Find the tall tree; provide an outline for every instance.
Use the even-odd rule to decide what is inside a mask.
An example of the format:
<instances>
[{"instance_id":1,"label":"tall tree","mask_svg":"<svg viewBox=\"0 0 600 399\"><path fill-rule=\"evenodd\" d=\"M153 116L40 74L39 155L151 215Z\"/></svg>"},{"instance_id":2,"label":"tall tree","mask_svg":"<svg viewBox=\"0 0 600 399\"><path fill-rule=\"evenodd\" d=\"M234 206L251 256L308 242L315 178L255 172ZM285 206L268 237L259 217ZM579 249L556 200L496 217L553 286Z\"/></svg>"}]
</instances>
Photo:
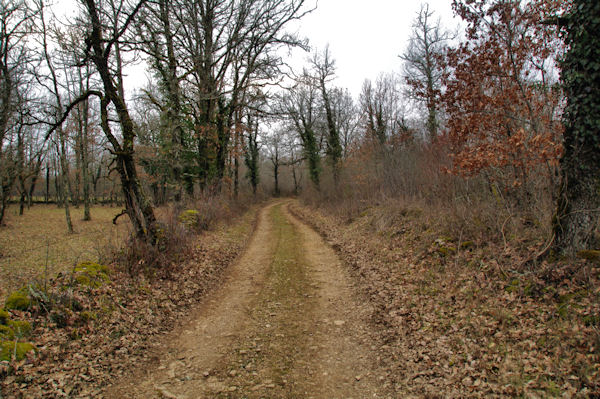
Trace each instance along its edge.
<instances>
[{"instance_id":1,"label":"tall tree","mask_svg":"<svg viewBox=\"0 0 600 399\"><path fill-rule=\"evenodd\" d=\"M336 184L339 180L340 166L342 155L342 148L338 123L331 92L327 84L334 78L335 72L335 62L332 58L328 46L320 53L316 53L313 57L311 61L316 83L321 95L321 100L325 113L327 129L327 150L326 152L330 162Z\"/></svg>"},{"instance_id":2,"label":"tall tree","mask_svg":"<svg viewBox=\"0 0 600 399\"><path fill-rule=\"evenodd\" d=\"M254 195L256 195L259 181L259 167L260 155L259 132L259 121L257 116L248 114L247 119L247 123L246 125L247 135L245 136L244 161L247 168L246 176L250 182Z\"/></svg>"},{"instance_id":3,"label":"tall tree","mask_svg":"<svg viewBox=\"0 0 600 399\"><path fill-rule=\"evenodd\" d=\"M55 127L54 131L57 137L56 144L57 152L60 160L62 196L66 222L69 233L74 232L70 211L69 201L73 196L73 192L69 176L69 165L67 159L67 132L63 127L61 120L65 109L65 103L56 67L51 55L49 42L50 28L46 19L46 7L43 0L37 0L37 4L40 17L41 43L45 65L48 71L48 76L44 78L48 81L47 86L51 94L51 98L49 106L49 112L53 121L52 123Z\"/></svg>"},{"instance_id":4,"label":"tall tree","mask_svg":"<svg viewBox=\"0 0 600 399\"><path fill-rule=\"evenodd\" d=\"M398 130L401 127L404 113L401 104L398 78L392 74L383 74L379 76L374 85L369 79L364 82L362 91L359 99L364 128L368 140L373 140L381 153L385 153L385 148L388 141Z\"/></svg>"},{"instance_id":5,"label":"tall tree","mask_svg":"<svg viewBox=\"0 0 600 399\"><path fill-rule=\"evenodd\" d=\"M116 69L112 68L112 61L115 61L113 50L117 49L119 41L128 29L139 11L147 1L141 0L131 6L124 1L112 8L108 7L106 3L99 4L94 0L82 0L86 13L85 17L89 26L86 39L86 55L92 62L101 80L104 93L101 97L101 124L103 131L112 147L112 151L115 156L115 167L119 174L127 212L137 236L152 244L156 242L156 220L153 207L147 196L139 179L134 157L135 127L124 95L122 73L116 61ZM109 116L109 108L112 104L114 108L120 129L121 140L113 133Z\"/></svg>"},{"instance_id":6,"label":"tall tree","mask_svg":"<svg viewBox=\"0 0 600 399\"><path fill-rule=\"evenodd\" d=\"M593 0L574 0L570 11L561 19L566 31L566 44L570 47L561 64L562 71L561 76L567 100L563 121L565 127L564 136L564 152L560 161L560 169L562 173L557 211L554 220L555 248L559 254L573 255L582 250L597 248L598 242L597 231L600 212L600 99L600 49L597 42L600 37L600 2Z\"/></svg>"},{"instance_id":7,"label":"tall tree","mask_svg":"<svg viewBox=\"0 0 600 399\"><path fill-rule=\"evenodd\" d=\"M360 118L360 114L348 89L344 89L337 87L331 91L330 96L333 112L335 116L336 129L339 134L339 139L342 150L342 158L345 159L348 155L352 147L358 139L358 129Z\"/></svg>"},{"instance_id":8,"label":"tall tree","mask_svg":"<svg viewBox=\"0 0 600 399\"><path fill-rule=\"evenodd\" d=\"M320 190L321 166L321 160L320 147L317 133L319 119L318 98L318 90L312 82L312 77L305 70L303 75L298 78L295 86L290 89L280 97L276 106L277 112L287 120L291 127L300 138L302 145L303 153L308 165L310 179L317 190Z\"/></svg>"},{"instance_id":9,"label":"tall tree","mask_svg":"<svg viewBox=\"0 0 600 399\"><path fill-rule=\"evenodd\" d=\"M28 2L21 0L8 0L0 2L0 226L3 221L8 198L13 187L17 174L16 135L16 129L20 129L20 118L27 110L24 102L26 98L23 88L27 83L26 79L28 66L32 63L32 53L28 47L27 41L32 32L34 22L35 12Z\"/></svg>"},{"instance_id":10,"label":"tall tree","mask_svg":"<svg viewBox=\"0 0 600 399\"><path fill-rule=\"evenodd\" d=\"M175 0L161 0L151 3L140 13L140 17L136 21L136 28L132 35L131 41L140 43L136 46L149 56L150 68L154 72L158 82L155 92L144 90L145 95L151 104L158 108L160 115L160 134L161 138L158 144L161 148L162 157L168 161L169 169L168 181L175 185L175 200L179 201L182 197L181 193L182 183L189 195L193 195L193 175L189 157L186 153L190 144L189 135L185 128L184 108L185 104L184 92L181 86L184 74L178 59L178 43L182 40L177 35L183 32L179 25L180 23L174 16L176 4Z\"/></svg>"},{"instance_id":11,"label":"tall tree","mask_svg":"<svg viewBox=\"0 0 600 399\"><path fill-rule=\"evenodd\" d=\"M277 130L266 139L268 157L271 163L273 170L274 185L273 194L275 196L281 196L280 183L279 185L280 169L284 162L283 162L285 147L285 130Z\"/></svg>"},{"instance_id":12,"label":"tall tree","mask_svg":"<svg viewBox=\"0 0 600 399\"><path fill-rule=\"evenodd\" d=\"M437 138L439 126L439 110L442 76L444 71L443 60L443 55L447 49L448 43L454 37L451 33L443 29L439 20L433 20L434 12L430 10L429 4L424 4L421 8L413 24L413 29L408 46L405 51L400 57L404 62L404 74L408 87L408 92L411 97L425 104L427 111L426 126L430 142Z\"/></svg>"},{"instance_id":13,"label":"tall tree","mask_svg":"<svg viewBox=\"0 0 600 399\"><path fill-rule=\"evenodd\" d=\"M305 14L304 7L305 0L251 0L233 1L202 0L193 2L185 1L178 2L174 8L174 16L180 29L176 45L183 75L186 94L191 100L188 104L196 141L197 172L201 185L212 183L218 188L225 173L235 119L236 110L244 106L244 94L253 86L269 84L278 78L283 61L277 50L283 46L303 46L304 42L295 35L286 33L284 29L291 22L300 18Z\"/></svg>"}]
</instances>

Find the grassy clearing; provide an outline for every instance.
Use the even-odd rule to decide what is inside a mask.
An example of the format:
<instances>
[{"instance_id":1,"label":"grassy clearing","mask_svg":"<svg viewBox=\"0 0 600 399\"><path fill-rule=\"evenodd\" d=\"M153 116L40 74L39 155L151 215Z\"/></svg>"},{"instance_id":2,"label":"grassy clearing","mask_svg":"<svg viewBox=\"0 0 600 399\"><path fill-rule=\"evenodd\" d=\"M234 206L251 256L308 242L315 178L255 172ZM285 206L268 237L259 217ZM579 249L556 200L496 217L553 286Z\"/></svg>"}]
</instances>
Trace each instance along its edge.
<instances>
[{"instance_id":1,"label":"grassy clearing","mask_svg":"<svg viewBox=\"0 0 600 399\"><path fill-rule=\"evenodd\" d=\"M43 278L45 273L49 278L61 271L69 270L79 261L97 261L108 249L119 247L129 233L129 223L126 217L121 217L116 226L112 224L112 219L121 209L101 206L92 208L92 221L83 222L83 208L71 210L75 233L68 234L63 210L53 205L35 205L22 216L18 216L18 206L13 206L7 210L6 225L0 228L0 302L3 302L7 294L33 278Z\"/></svg>"}]
</instances>

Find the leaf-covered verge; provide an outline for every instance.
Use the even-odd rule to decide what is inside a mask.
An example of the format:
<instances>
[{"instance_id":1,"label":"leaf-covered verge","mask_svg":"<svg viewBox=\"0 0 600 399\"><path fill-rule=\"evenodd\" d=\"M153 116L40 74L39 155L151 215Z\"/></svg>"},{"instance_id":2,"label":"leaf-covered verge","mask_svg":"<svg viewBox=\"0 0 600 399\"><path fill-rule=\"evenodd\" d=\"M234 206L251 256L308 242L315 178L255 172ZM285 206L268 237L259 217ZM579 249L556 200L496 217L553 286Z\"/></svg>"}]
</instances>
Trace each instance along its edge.
<instances>
[{"instance_id":1,"label":"leaf-covered verge","mask_svg":"<svg viewBox=\"0 0 600 399\"><path fill-rule=\"evenodd\" d=\"M142 272L134 277L117 266L104 267L89 263L80 265L71 273L64 273L49 281L47 288L30 284L29 290L34 299L28 311L10 310L10 318L29 321L32 327L30 339L37 349L29 353L24 359L0 362L0 377L1 397L25 397L30 398L53 397L102 397L103 389L128 372L133 366L137 367L151 361L162 336L172 330L189 315L190 309L200 301L205 294L221 280L227 267L241 252L252 233L256 212L251 211L229 224L221 223L195 239L189 255L182 263L171 266L168 275L149 277ZM48 303L52 303L52 309L46 309Z\"/></svg>"},{"instance_id":2,"label":"leaf-covered verge","mask_svg":"<svg viewBox=\"0 0 600 399\"><path fill-rule=\"evenodd\" d=\"M296 205L292 210L321 233L337 252L373 303L375 310L372 316L374 339L399 397L598 397L600 390L600 266L597 259L543 264L534 270L523 266L531 256L531 252L466 237L443 236L440 229L428 222L420 209L391 210L382 206L371 208L352 220L344 220L325 211Z\"/></svg>"}]
</instances>

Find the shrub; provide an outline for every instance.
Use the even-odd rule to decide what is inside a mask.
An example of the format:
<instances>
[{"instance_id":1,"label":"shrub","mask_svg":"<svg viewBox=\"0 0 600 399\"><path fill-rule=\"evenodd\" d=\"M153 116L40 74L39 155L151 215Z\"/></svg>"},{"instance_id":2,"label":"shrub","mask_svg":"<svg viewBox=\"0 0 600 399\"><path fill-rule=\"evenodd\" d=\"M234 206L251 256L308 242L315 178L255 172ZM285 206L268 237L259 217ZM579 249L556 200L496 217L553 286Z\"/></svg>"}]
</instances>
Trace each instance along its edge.
<instances>
[{"instance_id":1,"label":"shrub","mask_svg":"<svg viewBox=\"0 0 600 399\"><path fill-rule=\"evenodd\" d=\"M198 210L184 210L178 217L178 221L184 226L188 229L197 229L199 225L200 216Z\"/></svg>"}]
</instances>

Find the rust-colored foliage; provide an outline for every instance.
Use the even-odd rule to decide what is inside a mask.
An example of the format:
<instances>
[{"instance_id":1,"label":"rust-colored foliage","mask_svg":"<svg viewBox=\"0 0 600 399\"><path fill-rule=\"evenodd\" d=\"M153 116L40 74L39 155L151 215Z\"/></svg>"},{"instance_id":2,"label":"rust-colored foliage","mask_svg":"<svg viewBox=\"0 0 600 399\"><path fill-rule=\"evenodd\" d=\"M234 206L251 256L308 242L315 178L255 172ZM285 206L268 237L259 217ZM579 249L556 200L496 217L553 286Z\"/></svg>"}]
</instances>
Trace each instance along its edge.
<instances>
[{"instance_id":1,"label":"rust-colored foliage","mask_svg":"<svg viewBox=\"0 0 600 399\"><path fill-rule=\"evenodd\" d=\"M450 139L454 173L465 175L474 175L484 171L493 179L503 178L514 185L519 185L526 181L529 172L540 165L547 165L551 170L555 167L562 150L560 140L562 133L560 118L562 100L555 63L556 58L563 50L554 28L541 23L547 14L555 9L556 3L551 6L541 1L526 3L518 1L454 1L454 10L468 23L467 40L448 53L447 60L450 70L445 80L447 89L443 99L449 116L447 133Z\"/></svg>"}]
</instances>

